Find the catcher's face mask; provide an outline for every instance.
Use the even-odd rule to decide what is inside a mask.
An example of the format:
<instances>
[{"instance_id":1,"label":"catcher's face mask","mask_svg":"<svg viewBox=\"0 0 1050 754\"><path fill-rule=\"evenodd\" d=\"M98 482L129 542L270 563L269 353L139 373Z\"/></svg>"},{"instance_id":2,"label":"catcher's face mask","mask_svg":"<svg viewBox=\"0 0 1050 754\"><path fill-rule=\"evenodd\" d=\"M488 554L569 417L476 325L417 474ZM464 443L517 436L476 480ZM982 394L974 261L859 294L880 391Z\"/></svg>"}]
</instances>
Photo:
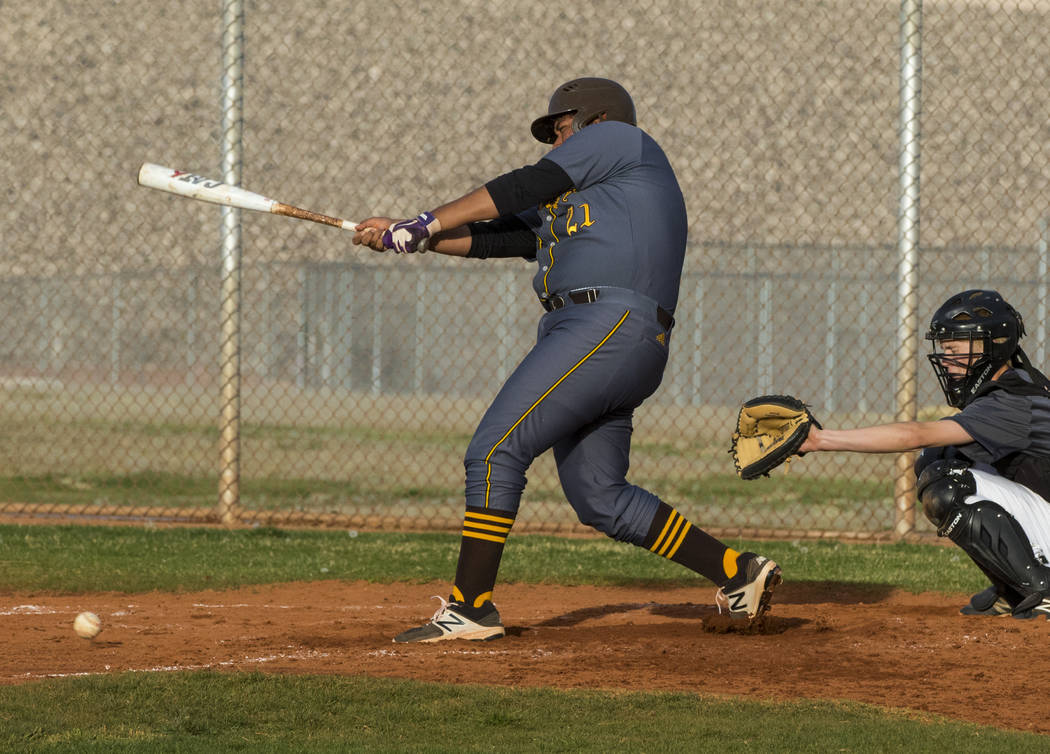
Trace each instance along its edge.
<instances>
[{"instance_id":1,"label":"catcher's face mask","mask_svg":"<svg viewBox=\"0 0 1050 754\"><path fill-rule=\"evenodd\" d=\"M984 337L971 333L964 339L934 341L932 353L928 355L948 404L955 407L961 407L967 394L981 384L993 373L995 368L984 353Z\"/></svg>"},{"instance_id":2,"label":"catcher's face mask","mask_svg":"<svg viewBox=\"0 0 1050 754\"><path fill-rule=\"evenodd\" d=\"M984 384L993 377L1000 367L1009 362L1017 351L1024 328L1019 314L995 291L973 290L952 296L934 315L926 338L933 342L933 353L928 356L949 406L963 408Z\"/></svg>"}]
</instances>

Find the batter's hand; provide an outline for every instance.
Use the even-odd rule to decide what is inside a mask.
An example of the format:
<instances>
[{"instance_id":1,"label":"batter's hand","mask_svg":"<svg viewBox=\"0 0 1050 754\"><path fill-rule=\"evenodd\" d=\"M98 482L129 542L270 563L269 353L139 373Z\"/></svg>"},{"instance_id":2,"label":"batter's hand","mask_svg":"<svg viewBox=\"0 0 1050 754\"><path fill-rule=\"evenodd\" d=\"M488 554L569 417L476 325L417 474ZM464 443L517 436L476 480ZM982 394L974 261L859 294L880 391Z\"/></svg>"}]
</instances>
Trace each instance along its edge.
<instances>
[{"instance_id":1,"label":"batter's hand","mask_svg":"<svg viewBox=\"0 0 1050 754\"><path fill-rule=\"evenodd\" d=\"M424 212L413 219L396 222L383 233L382 240L384 246L398 253L411 253L425 251L426 241L435 233L441 230L441 224L431 212Z\"/></svg>"},{"instance_id":2,"label":"batter's hand","mask_svg":"<svg viewBox=\"0 0 1050 754\"><path fill-rule=\"evenodd\" d=\"M388 247L384 246L382 240L384 233L396 220L384 217L370 217L355 226L355 233L351 241L357 245L364 245L376 251L381 252L387 251Z\"/></svg>"}]
</instances>

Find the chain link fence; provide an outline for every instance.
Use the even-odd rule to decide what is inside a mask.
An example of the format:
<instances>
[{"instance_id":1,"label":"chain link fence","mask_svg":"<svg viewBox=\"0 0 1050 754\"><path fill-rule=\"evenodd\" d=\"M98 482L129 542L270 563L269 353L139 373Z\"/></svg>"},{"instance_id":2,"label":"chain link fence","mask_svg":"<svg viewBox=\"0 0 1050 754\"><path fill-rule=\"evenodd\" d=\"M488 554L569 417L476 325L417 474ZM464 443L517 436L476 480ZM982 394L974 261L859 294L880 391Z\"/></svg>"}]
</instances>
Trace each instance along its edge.
<instances>
[{"instance_id":1,"label":"chain link fence","mask_svg":"<svg viewBox=\"0 0 1050 754\"><path fill-rule=\"evenodd\" d=\"M236 495L226 512L243 522L386 528L458 528L462 516L463 451L488 401L531 344L541 310L530 289L531 266L520 260L451 260L435 255L373 255L333 228L255 213L240 215L239 269L224 268L221 209L136 187L136 168L146 160L221 177L228 133L230 12L243 12L243 80L237 101L241 184L287 203L342 217L407 216L435 206L545 154L527 131L556 85L580 75L601 75L621 81L635 97L640 124L662 144L677 172L690 210L690 246L664 386L637 412L631 476L711 531L744 535L887 538L926 531L907 490L908 457L812 454L773 479L740 483L726 451L739 402L757 393L788 392L805 398L827 425L846 427L947 412L918 342L930 314L949 293L969 287L997 287L1029 321L1026 351L1045 365L1050 176L1050 1L854 2L848 0L534 3L493 5L482 0L289 4L192 0L177 4L6 0L0 7L4 207L0 211L0 513L217 520L219 490ZM577 531L548 455L531 468L518 529ZM231 398L223 337L237 317L237 393ZM239 311L226 312L224 281L235 283ZM234 400L236 453L223 433Z\"/></svg>"}]
</instances>

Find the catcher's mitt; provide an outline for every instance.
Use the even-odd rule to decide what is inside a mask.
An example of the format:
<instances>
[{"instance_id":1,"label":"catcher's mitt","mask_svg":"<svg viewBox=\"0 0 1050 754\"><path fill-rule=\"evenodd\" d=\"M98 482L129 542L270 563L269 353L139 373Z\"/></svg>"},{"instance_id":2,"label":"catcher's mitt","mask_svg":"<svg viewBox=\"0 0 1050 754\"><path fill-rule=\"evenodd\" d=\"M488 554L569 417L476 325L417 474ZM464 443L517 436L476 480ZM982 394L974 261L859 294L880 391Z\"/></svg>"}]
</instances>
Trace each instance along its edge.
<instances>
[{"instance_id":1,"label":"catcher's mitt","mask_svg":"<svg viewBox=\"0 0 1050 754\"><path fill-rule=\"evenodd\" d=\"M769 471L788 460L793 455L800 455L798 449L806 439L811 425L821 426L808 409L808 405L793 396L777 395L766 395L753 398L742 405L739 411L736 430L733 434L730 449L738 475L746 480L768 475Z\"/></svg>"}]
</instances>

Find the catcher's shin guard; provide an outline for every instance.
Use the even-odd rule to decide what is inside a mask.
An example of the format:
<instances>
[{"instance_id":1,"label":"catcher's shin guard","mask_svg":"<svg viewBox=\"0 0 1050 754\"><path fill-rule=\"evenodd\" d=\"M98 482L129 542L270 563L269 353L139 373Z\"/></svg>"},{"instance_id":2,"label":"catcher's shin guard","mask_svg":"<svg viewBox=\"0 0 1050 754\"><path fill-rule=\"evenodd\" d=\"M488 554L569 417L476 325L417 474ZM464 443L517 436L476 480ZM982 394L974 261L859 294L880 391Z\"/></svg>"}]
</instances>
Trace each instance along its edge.
<instances>
[{"instance_id":1,"label":"catcher's shin guard","mask_svg":"<svg viewBox=\"0 0 1050 754\"><path fill-rule=\"evenodd\" d=\"M1050 596L1050 569L1035 557L1029 538L1015 518L995 502L981 501L963 507L951 518L945 534L996 579L1010 586L1026 598L1014 607L1014 613L1026 610Z\"/></svg>"},{"instance_id":2,"label":"catcher's shin guard","mask_svg":"<svg viewBox=\"0 0 1050 754\"><path fill-rule=\"evenodd\" d=\"M946 536L966 552L994 583L1019 593L1023 599L1013 606L1015 612L1027 610L1050 595L1050 568L1036 558L1028 536L1017 520L997 503L983 500L967 504L965 500L976 493L976 483L966 464L957 460L945 460L933 464L920 475L918 487L925 514L936 525L939 536Z\"/></svg>"}]
</instances>

